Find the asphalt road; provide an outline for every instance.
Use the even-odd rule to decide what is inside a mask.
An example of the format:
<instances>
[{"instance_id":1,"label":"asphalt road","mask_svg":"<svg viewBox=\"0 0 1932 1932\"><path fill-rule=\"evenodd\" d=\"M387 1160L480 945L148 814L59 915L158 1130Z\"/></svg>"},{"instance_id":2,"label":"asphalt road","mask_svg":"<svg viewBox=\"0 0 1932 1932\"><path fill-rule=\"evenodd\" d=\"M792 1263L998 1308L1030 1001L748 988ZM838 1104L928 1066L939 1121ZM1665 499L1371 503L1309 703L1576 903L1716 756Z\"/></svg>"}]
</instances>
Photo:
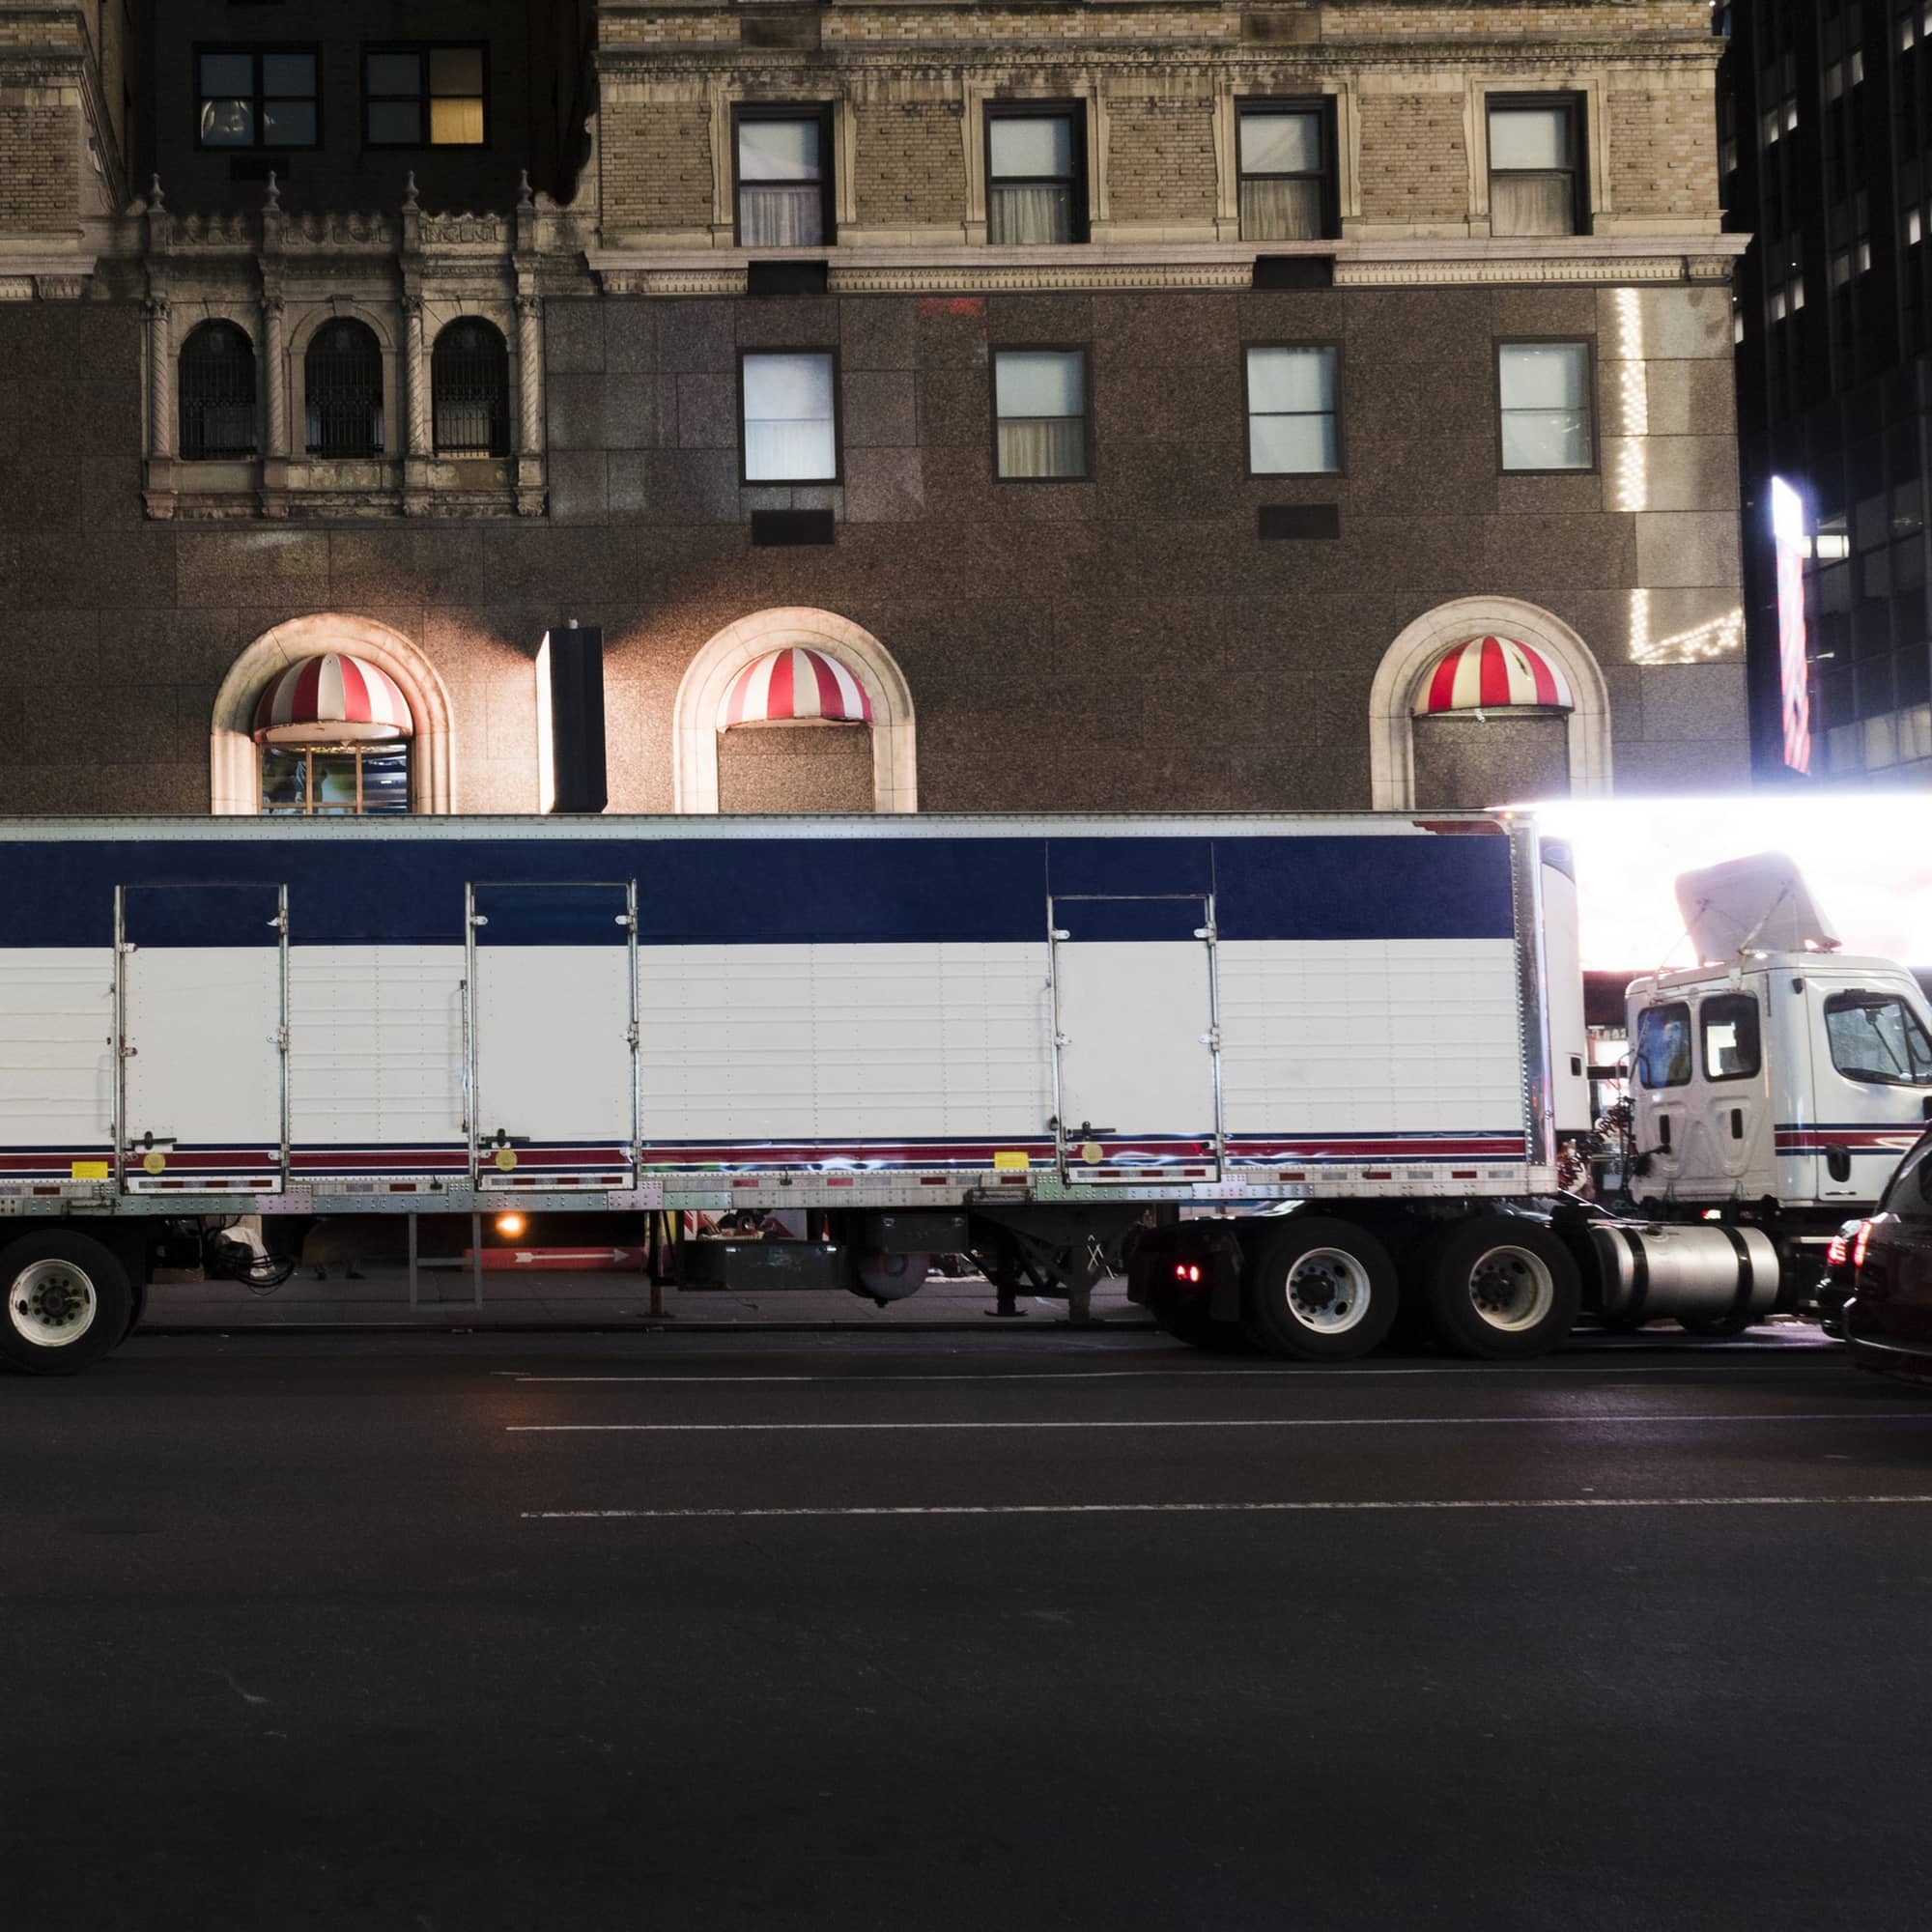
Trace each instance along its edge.
<instances>
[{"instance_id":1,"label":"asphalt road","mask_svg":"<svg viewBox=\"0 0 1932 1932\"><path fill-rule=\"evenodd\" d=\"M81 1379L0 1383L0 1918L10 1931L325 1927L387 1932L602 1928L1922 1928L1932 1905L1932 1398L1858 1378L1832 1349L1602 1344L1510 1373L1413 1358L1332 1373L1195 1357L1154 1336L1014 1336L141 1339Z\"/></svg>"}]
</instances>

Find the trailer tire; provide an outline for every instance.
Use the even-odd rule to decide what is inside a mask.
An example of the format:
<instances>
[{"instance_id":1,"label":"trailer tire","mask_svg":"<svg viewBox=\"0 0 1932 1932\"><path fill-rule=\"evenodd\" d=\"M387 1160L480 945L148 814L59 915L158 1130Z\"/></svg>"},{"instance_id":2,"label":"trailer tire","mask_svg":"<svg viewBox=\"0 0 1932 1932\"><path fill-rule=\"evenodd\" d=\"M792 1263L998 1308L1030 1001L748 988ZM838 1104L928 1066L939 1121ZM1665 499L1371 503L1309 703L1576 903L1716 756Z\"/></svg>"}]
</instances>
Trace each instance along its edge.
<instances>
[{"instance_id":1,"label":"trailer tire","mask_svg":"<svg viewBox=\"0 0 1932 1932\"><path fill-rule=\"evenodd\" d=\"M1251 1252L1244 1271L1242 1329L1261 1351L1279 1358L1338 1361L1363 1356L1384 1341L1395 1319L1399 1295L1397 1268L1384 1244L1368 1229L1337 1217L1297 1215L1288 1220Z\"/></svg>"},{"instance_id":2,"label":"trailer tire","mask_svg":"<svg viewBox=\"0 0 1932 1932\"><path fill-rule=\"evenodd\" d=\"M0 1362L25 1373L49 1376L79 1373L122 1342L132 1320L134 1297L127 1268L108 1247L88 1236L58 1229L24 1236L0 1249L0 1292L6 1298L0 1310Z\"/></svg>"},{"instance_id":3,"label":"trailer tire","mask_svg":"<svg viewBox=\"0 0 1932 1932\"><path fill-rule=\"evenodd\" d=\"M1582 1293L1576 1262L1558 1236L1539 1223L1514 1216L1488 1214L1450 1227L1437 1237L1425 1258L1426 1294L1431 1316L1442 1340L1457 1352L1475 1359L1499 1360L1531 1357L1549 1351L1569 1334L1577 1317Z\"/></svg>"}]
</instances>

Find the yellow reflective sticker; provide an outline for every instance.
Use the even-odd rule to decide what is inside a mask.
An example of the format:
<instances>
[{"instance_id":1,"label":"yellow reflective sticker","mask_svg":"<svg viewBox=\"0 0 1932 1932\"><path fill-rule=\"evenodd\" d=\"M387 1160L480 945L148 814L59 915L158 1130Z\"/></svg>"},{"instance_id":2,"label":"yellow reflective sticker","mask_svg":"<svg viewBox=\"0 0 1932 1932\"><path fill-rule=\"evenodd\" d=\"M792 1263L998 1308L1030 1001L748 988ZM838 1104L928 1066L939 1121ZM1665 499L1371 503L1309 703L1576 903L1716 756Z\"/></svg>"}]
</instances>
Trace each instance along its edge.
<instances>
[{"instance_id":1,"label":"yellow reflective sticker","mask_svg":"<svg viewBox=\"0 0 1932 1932\"><path fill-rule=\"evenodd\" d=\"M1024 1171L1030 1168L1030 1156L1025 1151L996 1151L993 1161L995 1171Z\"/></svg>"},{"instance_id":2,"label":"yellow reflective sticker","mask_svg":"<svg viewBox=\"0 0 1932 1932\"><path fill-rule=\"evenodd\" d=\"M104 1160L75 1160L71 1163L71 1178L76 1179L102 1180L110 1179L110 1163Z\"/></svg>"}]
</instances>

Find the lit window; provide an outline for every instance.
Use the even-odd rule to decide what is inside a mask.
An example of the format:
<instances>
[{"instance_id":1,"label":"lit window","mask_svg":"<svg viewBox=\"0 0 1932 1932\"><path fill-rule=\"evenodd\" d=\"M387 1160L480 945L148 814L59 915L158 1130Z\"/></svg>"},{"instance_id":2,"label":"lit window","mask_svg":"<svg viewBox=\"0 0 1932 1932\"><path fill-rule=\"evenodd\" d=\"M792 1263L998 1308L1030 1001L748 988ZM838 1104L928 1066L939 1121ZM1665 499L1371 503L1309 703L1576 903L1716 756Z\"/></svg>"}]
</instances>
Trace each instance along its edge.
<instances>
[{"instance_id":1,"label":"lit window","mask_svg":"<svg viewBox=\"0 0 1932 1932\"><path fill-rule=\"evenodd\" d=\"M1562 236L1582 232L1578 163L1579 104L1571 97L1550 100L1492 100L1488 115L1492 233L1498 236Z\"/></svg>"},{"instance_id":2,"label":"lit window","mask_svg":"<svg viewBox=\"0 0 1932 1932\"><path fill-rule=\"evenodd\" d=\"M271 149L313 148L319 139L317 56L312 50L211 50L198 55L199 111L197 142L203 148Z\"/></svg>"},{"instance_id":3,"label":"lit window","mask_svg":"<svg viewBox=\"0 0 1932 1932\"><path fill-rule=\"evenodd\" d=\"M1239 233L1244 241L1285 241L1320 239L1327 230L1326 111L1318 107L1294 108L1271 103L1241 106L1237 122Z\"/></svg>"},{"instance_id":4,"label":"lit window","mask_svg":"<svg viewBox=\"0 0 1932 1932\"><path fill-rule=\"evenodd\" d=\"M741 362L743 477L746 483L805 483L836 480L838 474L834 356L829 353L744 353Z\"/></svg>"},{"instance_id":5,"label":"lit window","mask_svg":"<svg viewBox=\"0 0 1932 1932\"><path fill-rule=\"evenodd\" d=\"M481 46L388 47L364 50L364 141L368 147L479 146L486 142L484 50Z\"/></svg>"},{"instance_id":6,"label":"lit window","mask_svg":"<svg viewBox=\"0 0 1932 1932\"><path fill-rule=\"evenodd\" d=\"M1590 384L1590 352L1586 343L1532 342L1499 344L1498 358L1502 468L1506 470L1543 471L1589 469L1594 459Z\"/></svg>"},{"instance_id":7,"label":"lit window","mask_svg":"<svg viewBox=\"0 0 1932 1932\"><path fill-rule=\"evenodd\" d=\"M342 816L405 813L410 810L410 745L406 742L375 745L347 744L308 747L264 745L261 757L261 810L264 815Z\"/></svg>"},{"instance_id":8,"label":"lit window","mask_svg":"<svg viewBox=\"0 0 1932 1932\"><path fill-rule=\"evenodd\" d=\"M1043 110L987 109L987 241L997 246L1076 242L1085 239L1087 223L1084 174L1084 115L1076 105Z\"/></svg>"},{"instance_id":9,"label":"lit window","mask_svg":"<svg viewBox=\"0 0 1932 1932\"><path fill-rule=\"evenodd\" d=\"M1337 352L1333 347L1251 347L1246 354L1249 443L1248 466L1251 474L1332 473L1339 470Z\"/></svg>"},{"instance_id":10,"label":"lit window","mask_svg":"<svg viewBox=\"0 0 1932 1932\"><path fill-rule=\"evenodd\" d=\"M831 230L828 118L821 109L809 113L760 111L742 111L736 129L737 207L738 240L742 246L815 247L827 243Z\"/></svg>"},{"instance_id":11,"label":"lit window","mask_svg":"<svg viewBox=\"0 0 1932 1932\"><path fill-rule=\"evenodd\" d=\"M994 394L998 477L1009 480L1082 479L1088 474L1086 421L1086 355L1082 350L1003 350L994 352Z\"/></svg>"}]
</instances>

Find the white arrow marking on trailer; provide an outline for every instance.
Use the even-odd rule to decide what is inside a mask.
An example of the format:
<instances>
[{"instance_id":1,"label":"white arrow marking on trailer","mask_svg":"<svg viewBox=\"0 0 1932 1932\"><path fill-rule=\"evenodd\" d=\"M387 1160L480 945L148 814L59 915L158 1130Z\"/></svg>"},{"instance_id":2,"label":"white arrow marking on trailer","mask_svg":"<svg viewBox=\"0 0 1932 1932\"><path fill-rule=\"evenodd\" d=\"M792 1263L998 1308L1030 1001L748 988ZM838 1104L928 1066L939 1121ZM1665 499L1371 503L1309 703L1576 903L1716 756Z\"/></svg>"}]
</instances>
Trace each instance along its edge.
<instances>
[{"instance_id":1,"label":"white arrow marking on trailer","mask_svg":"<svg viewBox=\"0 0 1932 1932\"><path fill-rule=\"evenodd\" d=\"M1459 1417L1128 1419L1124 1420L968 1420L600 1424L507 1425L504 1433L773 1433L939 1431L1302 1429L1489 1426L1588 1427L1609 1424L1653 1424L1849 1422L1864 1420L1913 1420L1932 1424L1932 1408L1930 1409L1747 1414L1703 1413L1691 1414L1539 1415Z\"/></svg>"},{"instance_id":2,"label":"white arrow marking on trailer","mask_svg":"<svg viewBox=\"0 0 1932 1932\"><path fill-rule=\"evenodd\" d=\"M532 1264L540 1258L555 1262L576 1263L606 1261L617 1262L623 1259L624 1251L619 1248L576 1251L556 1250L534 1251L526 1250L513 1251L516 1263L526 1264Z\"/></svg>"},{"instance_id":3,"label":"white arrow marking on trailer","mask_svg":"<svg viewBox=\"0 0 1932 1932\"><path fill-rule=\"evenodd\" d=\"M791 1518L919 1518L1148 1515L1215 1515L1439 1511L1492 1512L1539 1510L1805 1507L1841 1507L1864 1505L1932 1505L1932 1493L1837 1495L1757 1495L1676 1497L1608 1497L1068 1504L867 1506L721 1509L630 1509L522 1512L525 1520L675 1520Z\"/></svg>"}]
</instances>

